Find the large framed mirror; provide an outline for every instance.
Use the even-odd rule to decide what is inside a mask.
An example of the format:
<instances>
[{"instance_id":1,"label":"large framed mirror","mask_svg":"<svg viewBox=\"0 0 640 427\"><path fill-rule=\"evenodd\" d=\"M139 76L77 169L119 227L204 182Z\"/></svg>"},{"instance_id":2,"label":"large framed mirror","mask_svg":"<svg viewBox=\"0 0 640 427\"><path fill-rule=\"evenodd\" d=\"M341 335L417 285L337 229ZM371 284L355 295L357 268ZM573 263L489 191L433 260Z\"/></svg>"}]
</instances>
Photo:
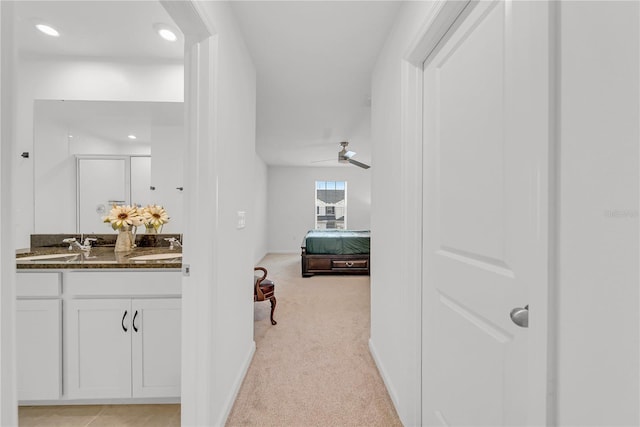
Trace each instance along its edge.
<instances>
[{"instance_id":1,"label":"large framed mirror","mask_svg":"<svg viewBox=\"0 0 640 427\"><path fill-rule=\"evenodd\" d=\"M181 102L82 101L54 100L35 100L34 105L34 233L108 233L111 229L100 220L109 210L112 204L134 204L138 205L157 204L164 206L171 218L162 231L168 233L181 233L182 211L184 123L184 108Z\"/></svg>"}]
</instances>

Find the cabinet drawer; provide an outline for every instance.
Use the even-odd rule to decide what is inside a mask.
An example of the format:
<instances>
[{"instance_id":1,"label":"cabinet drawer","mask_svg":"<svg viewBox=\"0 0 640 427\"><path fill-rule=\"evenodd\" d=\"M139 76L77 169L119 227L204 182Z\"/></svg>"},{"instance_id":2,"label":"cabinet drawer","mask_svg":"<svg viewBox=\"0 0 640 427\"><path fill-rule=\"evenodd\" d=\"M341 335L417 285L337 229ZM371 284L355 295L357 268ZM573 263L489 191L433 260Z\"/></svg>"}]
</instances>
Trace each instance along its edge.
<instances>
[{"instance_id":1,"label":"cabinet drawer","mask_svg":"<svg viewBox=\"0 0 640 427\"><path fill-rule=\"evenodd\" d=\"M33 273L21 272L16 275L16 293L17 297L55 297L60 295L60 273Z\"/></svg>"},{"instance_id":2,"label":"cabinet drawer","mask_svg":"<svg viewBox=\"0 0 640 427\"><path fill-rule=\"evenodd\" d=\"M331 268L331 261L330 259L316 258L309 258L308 261L308 269L311 270L330 270Z\"/></svg>"},{"instance_id":3,"label":"cabinet drawer","mask_svg":"<svg viewBox=\"0 0 640 427\"><path fill-rule=\"evenodd\" d=\"M332 260L332 269L368 269L368 260Z\"/></svg>"},{"instance_id":4,"label":"cabinet drawer","mask_svg":"<svg viewBox=\"0 0 640 427\"><path fill-rule=\"evenodd\" d=\"M162 272L151 272L147 271L133 272L108 272L99 270L94 272L70 272L64 277L65 294L79 296L133 296L138 295L171 296L181 295L182 275L180 271Z\"/></svg>"}]
</instances>

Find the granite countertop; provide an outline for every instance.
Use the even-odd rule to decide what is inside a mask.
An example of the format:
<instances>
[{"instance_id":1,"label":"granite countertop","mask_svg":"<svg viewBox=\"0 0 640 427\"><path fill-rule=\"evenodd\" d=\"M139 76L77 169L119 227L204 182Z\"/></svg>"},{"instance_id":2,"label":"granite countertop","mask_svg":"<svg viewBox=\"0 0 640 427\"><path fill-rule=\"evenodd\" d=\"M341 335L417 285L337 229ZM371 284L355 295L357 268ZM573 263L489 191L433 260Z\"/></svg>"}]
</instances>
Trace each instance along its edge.
<instances>
[{"instance_id":1,"label":"granite countertop","mask_svg":"<svg viewBox=\"0 0 640 427\"><path fill-rule=\"evenodd\" d=\"M181 248L170 249L167 247L137 247L131 251L114 253L114 247L94 247L86 254L76 248L70 250L58 247L32 247L31 249L16 251L16 262L18 270L31 269L136 269L144 268L163 269L180 269L182 265ZM148 260L131 260L131 258L148 255L169 254L175 253L177 257L164 259ZM61 258L54 258L34 260L21 260L22 257L60 254Z\"/></svg>"}]
</instances>

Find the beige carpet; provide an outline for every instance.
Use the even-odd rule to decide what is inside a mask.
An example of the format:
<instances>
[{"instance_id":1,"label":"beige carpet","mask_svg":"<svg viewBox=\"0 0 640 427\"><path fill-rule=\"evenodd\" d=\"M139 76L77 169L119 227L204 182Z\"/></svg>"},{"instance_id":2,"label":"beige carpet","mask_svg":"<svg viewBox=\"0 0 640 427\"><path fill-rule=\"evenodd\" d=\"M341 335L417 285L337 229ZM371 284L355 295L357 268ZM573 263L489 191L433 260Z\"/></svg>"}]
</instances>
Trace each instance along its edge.
<instances>
[{"instance_id":1,"label":"beige carpet","mask_svg":"<svg viewBox=\"0 0 640 427\"><path fill-rule=\"evenodd\" d=\"M261 263L269 272L268 277L276 282L276 297L278 302L274 318L279 323L273 327L269 320L270 303L266 302L255 303L255 329L256 353L227 422L228 426L402 426L368 349L368 341L370 334L370 292L368 276L317 276L303 279L300 274L300 255L268 255Z\"/></svg>"}]
</instances>

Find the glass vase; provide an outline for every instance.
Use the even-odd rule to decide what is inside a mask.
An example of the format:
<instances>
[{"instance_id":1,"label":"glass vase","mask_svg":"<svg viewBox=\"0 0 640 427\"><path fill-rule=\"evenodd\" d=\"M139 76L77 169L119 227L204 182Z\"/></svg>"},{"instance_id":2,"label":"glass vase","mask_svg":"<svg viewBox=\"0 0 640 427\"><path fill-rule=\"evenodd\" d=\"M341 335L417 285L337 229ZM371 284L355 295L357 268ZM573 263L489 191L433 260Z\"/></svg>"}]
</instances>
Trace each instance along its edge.
<instances>
[{"instance_id":1,"label":"glass vase","mask_svg":"<svg viewBox=\"0 0 640 427\"><path fill-rule=\"evenodd\" d=\"M130 227L123 227L119 229L116 241L114 251L117 252L122 252L131 251L135 246L135 242L133 233Z\"/></svg>"}]
</instances>

